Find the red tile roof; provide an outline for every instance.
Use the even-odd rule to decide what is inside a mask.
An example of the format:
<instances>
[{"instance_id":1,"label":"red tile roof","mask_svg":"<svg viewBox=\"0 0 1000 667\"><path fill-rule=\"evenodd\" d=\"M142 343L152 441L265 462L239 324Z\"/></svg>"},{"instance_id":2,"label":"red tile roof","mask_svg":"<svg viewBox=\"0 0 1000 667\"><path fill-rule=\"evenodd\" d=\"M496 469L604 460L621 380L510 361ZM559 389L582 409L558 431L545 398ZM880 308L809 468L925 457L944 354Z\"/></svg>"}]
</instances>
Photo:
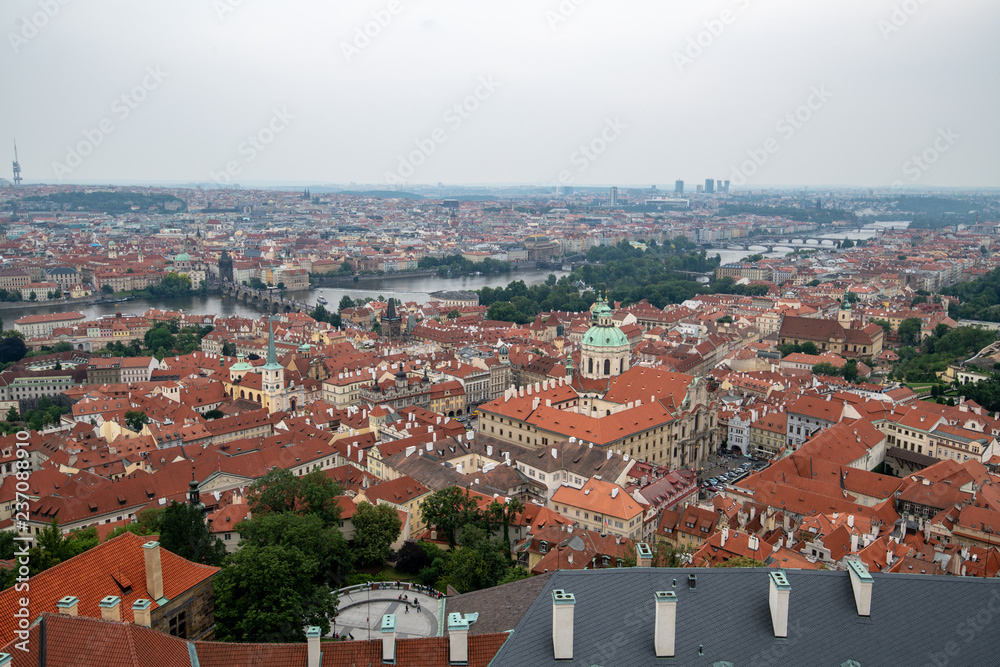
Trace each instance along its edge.
<instances>
[{"instance_id":1,"label":"red tile roof","mask_svg":"<svg viewBox=\"0 0 1000 667\"><path fill-rule=\"evenodd\" d=\"M67 595L79 598L78 614L96 619L101 617L100 600L109 595L120 596L123 613L128 615L134 602L139 599L152 599L152 595L146 590L145 562L142 548L149 538L126 533L29 578L31 621L44 612L57 612L56 602ZM164 595L170 601L217 573L219 568L193 563L160 548ZM12 587L0 592L0 608L12 610L18 608L17 599L23 595ZM9 641L14 638L15 620L11 614L0 616L0 641ZM158 606L154 600L150 610L155 610Z\"/></svg>"}]
</instances>

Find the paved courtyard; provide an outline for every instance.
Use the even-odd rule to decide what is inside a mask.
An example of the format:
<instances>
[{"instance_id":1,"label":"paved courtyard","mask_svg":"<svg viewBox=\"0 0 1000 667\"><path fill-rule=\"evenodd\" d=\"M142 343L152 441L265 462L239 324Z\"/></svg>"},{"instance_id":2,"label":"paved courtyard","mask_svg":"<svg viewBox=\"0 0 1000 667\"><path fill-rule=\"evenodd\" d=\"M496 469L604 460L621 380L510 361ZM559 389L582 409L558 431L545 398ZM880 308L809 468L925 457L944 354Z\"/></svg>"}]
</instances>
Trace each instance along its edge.
<instances>
[{"instance_id":1,"label":"paved courtyard","mask_svg":"<svg viewBox=\"0 0 1000 667\"><path fill-rule=\"evenodd\" d=\"M356 640L367 640L371 629L371 639L380 639L381 617L386 614L395 614L397 638L426 637L439 636L439 603L443 601L418 592L388 589L384 590L361 591L350 594L341 594L339 601L339 612L335 620L335 627L332 622L330 637L335 634L352 636ZM399 594L405 594L409 598L407 603L397 600ZM420 602L419 611L413 603L415 596Z\"/></svg>"}]
</instances>

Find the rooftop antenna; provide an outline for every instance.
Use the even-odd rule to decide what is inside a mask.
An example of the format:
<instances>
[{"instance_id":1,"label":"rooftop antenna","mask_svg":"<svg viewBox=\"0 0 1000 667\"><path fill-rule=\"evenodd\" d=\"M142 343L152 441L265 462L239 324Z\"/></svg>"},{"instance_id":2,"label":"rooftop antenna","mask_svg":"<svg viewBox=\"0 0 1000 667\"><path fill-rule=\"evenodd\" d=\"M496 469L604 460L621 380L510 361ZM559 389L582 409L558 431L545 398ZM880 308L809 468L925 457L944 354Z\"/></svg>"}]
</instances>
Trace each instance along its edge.
<instances>
[{"instance_id":1,"label":"rooftop antenna","mask_svg":"<svg viewBox=\"0 0 1000 667\"><path fill-rule=\"evenodd\" d=\"M13 163L13 181L15 186L19 186L22 182L21 171L21 167L18 160L16 144L16 138L14 141L14 154L15 152Z\"/></svg>"}]
</instances>

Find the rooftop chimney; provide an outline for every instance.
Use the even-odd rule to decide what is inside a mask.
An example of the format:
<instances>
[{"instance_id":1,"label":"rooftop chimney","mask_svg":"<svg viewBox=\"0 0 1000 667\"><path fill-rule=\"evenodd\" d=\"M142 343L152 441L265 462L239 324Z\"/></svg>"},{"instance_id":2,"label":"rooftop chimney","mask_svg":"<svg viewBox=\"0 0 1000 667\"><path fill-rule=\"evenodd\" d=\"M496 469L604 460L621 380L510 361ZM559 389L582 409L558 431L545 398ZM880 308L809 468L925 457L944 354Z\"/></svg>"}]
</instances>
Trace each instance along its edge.
<instances>
[{"instance_id":1,"label":"rooftop chimney","mask_svg":"<svg viewBox=\"0 0 1000 667\"><path fill-rule=\"evenodd\" d=\"M135 625L146 627L151 627L151 601L147 599L138 599L133 603L132 607Z\"/></svg>"},{"instance_id":2,"label":"rooftop chimney","mask_svg":"<svg viewBox=\"0 0 1000 667\"><path fill-rule=\"evenodd\" d=\"M552 633L554 653L554 659L559 660L563 659L568 660L573 660L574 619L575 596L560 589L553 589L552 594L553 603L552 624Z\"/></svg>"},{"instance_id":3,"label":"rooftop chimney","mask_svg":"<svg viewBox=\"0 0 1000 667\"><path fill-rule=\"evenodd\" d=\"M647 543L641 542L636 545L637 561L637 567L651 567L653 555L651 549Z\"/></svg>"},{"instance_id":4,"label":"rooftop chimney","mask_svg":"<svg viewBox=\"0 0 1000 667\"><path fill-rule=\"evenodd\" d=\"M306 629L307 645L307 667L320 667L321 663L321 654L320 641L322 632L320 627L316 626L308 626Z\"/></svg>"},{"instance_id":5,"label":"rooftop chimney","mask_svg":"<svg viewBox=\"0 0 1000 667\"><path fill-rule=\"evenodd\" d=\"M382 646L382 659L383 663L391 663L395 661L396 622L396 616L393 614L386 614L382 616L381 628Z\"/></svg>"},{"instance_id":6,"label":"rooftop chimney","mask_svg":"<svg viewBox=\"0 0 1000 667\"><path fill-rule=\"evenodd\" d=\"M73 596L66 596L57 601L57 607L60 614L65 614L74 617L78 615L78 605L79 601L77 597Z\"/></svg>"},{"instance_id":7,"label":"rooftop chimney","mask_svg":"<svg viewBox=\"0 0 1000 667\"><path fill-rule=\"evenodd\" d=\"M655 618L654 639L656 658L673 657L675 653L675 639L677 596L673 591L658 591L654 594L655 606Z\"/></svg>"},{"instance_id":8,"label":"rooftop chimney","mask_svg":"<svg viewBox=\"0 0 1000 667\"><path fill-rule=\"evenodd\" d=\"M461 614L456 612L448 613L449 651L449 660L451 664L468 664L468 644L469 620Z\"/></svg>"},{"instance_id":9,"label":"rooftop chimney","mask_svg":"<svg viewBox=\"0 0 1000 667\"><path fill-rule=\"evenodd\" d=\"M143 545L147 591L153 600L159 600L164 597L160 549L159 543L150 541Z\"/></svg>"},{"instance_id":10,"label":"rooftop chimney","mask_svg":"<svg viewBox=\"0 0 1000 667\"><path fill-rule=\"evenodd\" d=\"M853 560L848 560L848 570L854 595L858 616L870 617L873 579L863 564L859 561Z\"/></svg>"},{"instance_id":11,"label":"rooftop chimney","mask_svg":"<svg viewBox=\"0 0 1000 667\"><path fill-rule=\"evenodd\" d=\"M109 595L102 599L99 604L103 620L116 621L121 621L120 606L121 601L120 597Z\"/></svg>"},{"instance_id":12,"label":"rooftop chimney","mask_svg":"<svg viewBox=\"0 0 1000 667\"><path fill-rule=\"evenodd\" d=\"M787 638L789 607L790 587L783 569L769 573L769 605L774 634L775 637Z\"/></svg>"}]
</instances>

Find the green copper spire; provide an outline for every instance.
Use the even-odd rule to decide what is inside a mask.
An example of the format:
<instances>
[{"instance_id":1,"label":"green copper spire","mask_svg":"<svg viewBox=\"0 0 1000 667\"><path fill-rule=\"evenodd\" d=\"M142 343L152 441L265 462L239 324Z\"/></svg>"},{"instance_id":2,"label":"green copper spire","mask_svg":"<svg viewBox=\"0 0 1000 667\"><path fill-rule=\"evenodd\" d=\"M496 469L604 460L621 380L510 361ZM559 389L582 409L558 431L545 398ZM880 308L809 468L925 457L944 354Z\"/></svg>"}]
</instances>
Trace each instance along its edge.
<instances>
[{"instance_id":1,"label":"green copper spire","mask_svg":"<svg viewBox=\"0 0 1000 667\"><path fill-rule=\"evenodd\" d=\"M273 327L273 323L276 321L280 321L280 316L274 315L269 318L269 338L268 345L267 362L263 369L274 370L281 368L277 361Z\"/></svg>"}]
</instances>

